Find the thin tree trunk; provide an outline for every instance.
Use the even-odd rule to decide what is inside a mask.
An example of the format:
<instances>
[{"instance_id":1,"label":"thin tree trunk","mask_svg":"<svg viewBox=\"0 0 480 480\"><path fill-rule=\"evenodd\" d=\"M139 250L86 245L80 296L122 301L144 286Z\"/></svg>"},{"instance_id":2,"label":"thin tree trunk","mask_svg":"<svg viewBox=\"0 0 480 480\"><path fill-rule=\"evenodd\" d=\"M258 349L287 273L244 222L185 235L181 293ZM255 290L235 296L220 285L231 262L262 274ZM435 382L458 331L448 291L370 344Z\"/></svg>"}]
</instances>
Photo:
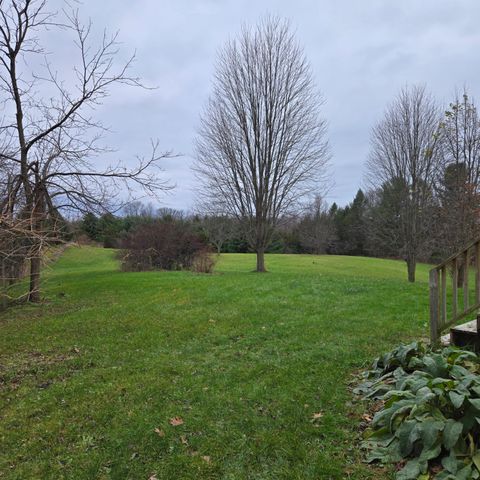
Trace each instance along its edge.
<instances>
[{"instance_id":1,"label":"thin tree trunk","mask_svg":"<svg viewBox=\"0 0 480 480\"><path fill-rule=\"evenodd\" d=\"M37 243L33 245L31 253L30 266L30 279L29 294L28 301L34 303L40 303L40 283L41 265L42 251L41 244L37 242ZM34 232L42 232L42 221L41 217L43 214L43 198L39 197L32 201L33 206L32 217L32 228Z\"/></svg>"},{"instance_id":2,"label":"thin tree trunk","mask_svg":"<svg viewBox=\"0 0 480 480\"><path fill-rule=\"evenodd\" d=\"M29 301L33 303L40 303L40 280L41 260L39 252L35 252L33 256L30 261L30 280L29 297Z\"/></svg>"},{"instance_id":3,"label":"thin tree trunk","mask_svg":"<svg viewBox=\"0 0 480 480\"><path fill-rule=\"evenodd\" d=\"M262 247L257 249L257 263L256 272L260 272L262 273L266 272L265 263L265 258L264 253L265 255L264 248Z\"/></svg>"},{"instance_id":4,"label":"thin tree trunk","mask_svg":"<svg viewBox=\"0 0 480 480\"><path fill-rule=\"evenodd\" d=\"M5 260L2 260L1 263L2 269L1 267L2 281L1 303L1 309L6 309L8 305L8 299L7 295L8 289L8 282L6 274Z\"/></svg>"},{"instance_id":5,"label":"thin tree trunk","mask_svg":"<svg viewBox=\"0 0 480 480\"><path fill-rule=\"evenodd\" d=\"M409 255L407 258L408 282L414 283L415 282L416 268L416 259L414 255Z\"/></svg>"}]
</instances>

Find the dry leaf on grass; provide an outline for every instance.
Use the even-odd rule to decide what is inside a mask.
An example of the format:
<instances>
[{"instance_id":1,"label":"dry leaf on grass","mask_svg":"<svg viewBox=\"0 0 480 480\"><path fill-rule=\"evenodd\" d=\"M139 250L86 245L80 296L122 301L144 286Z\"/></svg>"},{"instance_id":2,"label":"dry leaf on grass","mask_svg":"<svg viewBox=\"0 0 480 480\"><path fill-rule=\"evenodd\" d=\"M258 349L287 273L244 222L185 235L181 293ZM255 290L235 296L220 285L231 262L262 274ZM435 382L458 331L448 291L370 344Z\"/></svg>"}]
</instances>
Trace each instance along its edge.
<instances>
[{"instance_id":1,"label":"dry leaf on grass","mask_svg":"<svg viewBox=\"0 0 480 480\"><path fill-rule=\"evenodd\" d=\"M148 480L158 480L157 476L155 475L157 474L152 474L154 475L150 476Z\"/></svg>"},{"instance_id":2,"label":"dry leaf on grass","mask_svg":"<svg viewBox=\"0 0 480 480\"><path fill-rule=\"evenodd\" d=\"M206 463L210 464L211 463L211 459L210 456L203 456L201 457Z\"/></svg>"},{"instance_id":3,"label":"dry leaf on grass","mask_svg":"<svg viewBox=\"0 0 480 480\"><path fill-rule=\"evenodd\" d=\"M165 432L162 430L158 428L156 428L155 427L154 432L158 434L158 436L163 437L165 437Z\"/></svg>"},{"instance_id":4,"label":"dry leaf on grass","mask_svg":"<svg viewBox=\"0 0 480 480\"><path fill-rule=\"evenodd\" d=\"M188 445L188 441L185 435L181 435L180 438L182 444L184 445Z\"/></svg>"},{"instance_id":5,"label":"dry leaf on grass","mask_svg":"<svg viewBox=\"0 0 480 480\"><path fill-rule=\"evenodd\" d=\"M312 418L313 421L321 419L323 416L324 415L323 412L316 412L318 413L313 413Z\"/></svg>"},{"instance_id":6,"label":"dry leaf on grass","mask_svg":"<svg viewBox=\"0 0 480 480\"><path fill-rule=\"evenodd\" d=\"M175 426L179 426L183 424L184 422L182 418L177 416L178 417L174 417L169 420L170 425Z\"/></svg>"}]
</instances>

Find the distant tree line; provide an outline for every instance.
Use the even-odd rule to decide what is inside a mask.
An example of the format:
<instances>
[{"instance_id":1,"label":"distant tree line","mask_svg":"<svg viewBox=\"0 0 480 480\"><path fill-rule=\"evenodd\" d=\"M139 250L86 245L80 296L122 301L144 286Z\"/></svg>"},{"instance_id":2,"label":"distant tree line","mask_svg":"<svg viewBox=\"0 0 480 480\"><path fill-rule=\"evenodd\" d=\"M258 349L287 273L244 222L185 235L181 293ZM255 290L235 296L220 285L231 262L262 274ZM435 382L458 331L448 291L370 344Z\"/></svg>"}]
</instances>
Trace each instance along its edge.
<instances>
[{"instance_id":1,"label":"distant tree line","mask_svg":"<svg viewBox=\"0 0 480 480\"><path fill-rule=\"evenodd\" d=\"M431 95L427 93L425 87L414 86L402 90L372 131L372 150L367 166L368 189L360 189L348 205L341 207L334 202L330 207L319 194L307 205L297 204L276 219L264 252L277 253L303 253L372 256L402 259L406 262L409 281L415 281L416 262L439 262L457 251L480 235L480 121L475 104L466 91L456 97L443 113ZM200 237L216 252L257 252L256 246L249 234L249 221L235 214L190 214L166 209L154 210L137 202L128 206L120 218L109 214L98 217L88 213L82 221L82 230L92 239L111 247L119 246L118 242L139 225L154 221L180 223Z\"/></svg>"},{"instance_id":2,"label":"distant tree line","mask_svg":"<svg viewBox=\"0 0 480 480\"><path fill-rule=\"evenodd\" d=\"M272 235L272 239L267 248L266 253L330 254L347 255L370 255L366 238L367 200L361 188L351 203L344 207L338 207L335 203L329 207L319 195L308 205L297 212L282 218ZM213 215L191 214L178 210L165 208L155 209L150 205L144 205L139 202L133 202L120 215L106 214L98 216L92 213L85 214L81 220L71 224L77 239L88 240L102 244L105 248L121 248L128 236L145 225L155 224L168 225L178 225L199 237L217 253L241 253L254 252L244 231L242 224L236 217Z\"/></svg>"},{"instance_id":3,"label":"distant tree line","mask_svg":"<svg viewBox=\"0 0 480 480\"><path fill-rule=\"evenodd\" d=\"M414 242L416 262L437 262L447 257L480 234L480 157L475 161L470 156L468 162L449 158L446 145L443 156L428 187L422 183L425 198L420 206L411 205L413 194L405 178L386 179L377 187L371 187L365 192L360 188L351 202L342 208L335 203L329 206L321 196L317 196L307 205L280 218L266 249L267 253L323 254L367 256L402 259L408 261L409 241ZM203 214L189 214L178 210L161 208L157 210L140 202L133 202L126 207L121 215L106 214L98 217L91 213L86 214L77 225L78 230L94 241L100 242L106 247L121 247L123 240L139 226L153 223L181 225L211 247L216 253L242 253L255 251L248 239L241 221L235 216ZM476 110L465 93L460 102L452 103L445 113L445 123L440 123L440 128L447 129L454 116L468 110L470 117ZM420 216L414 239L409 238L410 230L404 225L409 217L411 208L418 208L416 215ZM473 157L475 148L470 147Z\"/></svg>"}]
</instances>

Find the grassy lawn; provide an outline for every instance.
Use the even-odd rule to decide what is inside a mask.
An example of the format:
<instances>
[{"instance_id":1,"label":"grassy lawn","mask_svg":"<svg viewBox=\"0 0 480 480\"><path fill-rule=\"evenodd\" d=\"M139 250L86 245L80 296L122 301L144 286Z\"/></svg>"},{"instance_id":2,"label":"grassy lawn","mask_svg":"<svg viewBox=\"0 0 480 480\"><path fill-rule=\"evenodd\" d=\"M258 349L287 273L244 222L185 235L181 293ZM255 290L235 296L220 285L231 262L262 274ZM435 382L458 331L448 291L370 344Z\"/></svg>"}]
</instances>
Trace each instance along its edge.
<instances>
[{"instance_id":1,"label":"grassy lawn","mask_svg":"<svg viewBox=\"0 0 480 480\"><path fill-rule=\"evenodd\" d=\"M44 277L46 303L41 306L23 306L0 315L0 442L0 479L8 479L226 479L387 479L389 474L364 467L356 445L359 420L358 406L352 405L348 386L353 373L382 351L426 333L428 313L427 267L420 266L416 285L407 284L405 263L356 257L267 255L268 274L253 274L254 255L222 255L215 275L198 275L186 272L121 273L111 251L87 247L69 249ZM173 427L169 420L179 416L184 423Z\"/></svg>"}]
</instances>

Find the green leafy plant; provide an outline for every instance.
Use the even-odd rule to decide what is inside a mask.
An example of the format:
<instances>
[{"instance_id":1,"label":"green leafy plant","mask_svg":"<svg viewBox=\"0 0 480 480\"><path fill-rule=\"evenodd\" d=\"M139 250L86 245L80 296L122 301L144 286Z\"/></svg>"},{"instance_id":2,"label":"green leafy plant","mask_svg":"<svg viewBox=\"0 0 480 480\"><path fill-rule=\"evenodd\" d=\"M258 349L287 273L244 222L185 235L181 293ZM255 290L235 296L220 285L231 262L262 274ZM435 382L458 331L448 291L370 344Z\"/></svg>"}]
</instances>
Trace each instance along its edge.
<instances>
[{"instance_id":1,"label":"green leafy plant","mask_svg":"<svg viewBox=\"0 0 480 480\"><path fill-rule=\"evenodd\" d=\"M398 465L397 480L427 479L448 480L459 480L480 479L480 359L475 353L451 347L438 351L431 351L421 344L415 342L408 345L402 345L374 361L372 369L364 373L364 382L353 392L379 404L379 408L365 434L363 446L368 450L367 462L393 463Z\"/></svg>"}]
</instances>

